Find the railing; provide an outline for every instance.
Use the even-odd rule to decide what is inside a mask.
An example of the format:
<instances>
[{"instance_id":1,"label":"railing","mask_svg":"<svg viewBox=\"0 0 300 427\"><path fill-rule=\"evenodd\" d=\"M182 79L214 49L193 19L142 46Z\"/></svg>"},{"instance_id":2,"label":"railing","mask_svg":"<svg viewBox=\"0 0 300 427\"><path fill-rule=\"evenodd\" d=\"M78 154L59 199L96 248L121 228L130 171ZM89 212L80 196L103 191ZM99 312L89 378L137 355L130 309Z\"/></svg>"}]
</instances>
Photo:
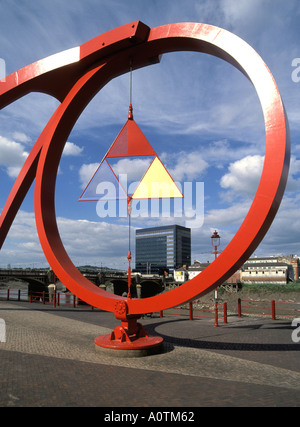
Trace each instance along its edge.
<instances>
[{"instance_id":1,"label":"railing","mask_svg":"<svg viewBox=\"0 0 300 427\"><path fill-rule=\"evenodd\" d=\"M89 306L73 294L60 292L44 292L46 291L38 292L27 292L26 290L0 289L0 300L14 301L27 301L31 303L36 303L36 302L44 304L52 304L54 308L58 306L65 305L73 306L73 308L84 305ZM95 307L90 306L92 310Z\"/></svg>"},{"instance_id":2,"label":"railing","mask_svg":"<svg viewBox=\"0 0 300 427\"><path fill-rule=\"evenodd\" d=\"M278 318L295 318L300 317L300 302L286 302L271 300L243 300L238 298L238 317L247 316L264 316L271 317L274 321ZM61 292L27 292L27 290L17 290L9 289L0 289L0 300L28 301L31 303L38 302L44 304L51 304L55 307L66 305L72 306L73 308L84 305L89 306L73 294ZM215 319L214 326L219 326L219 319L223 319L223 323L227 324L227 303L205 302L197 300L187 304L171 308L164 311L160 311L160 317L164 317L164 313L168 315L177 315L189 317L190 321L196 318L208 318ZM95 308L90 306L92 310Z\"/></svg>"},{"instance_id":3,"label":"railing","mask_svg":"<svg viewBox=\"0 0 300 427\"><path fill-rule=\"evenodd\" d=\"M223 323L226 324L227 322L227 303L207 302L193 301L187 305L183 305L175 307L171 309L165 310L166 315L178 315L189 316L189 319L192 320L195 318L211 318L215 320L214 326L218 327L219 323L219 316L221 312L223 315ZM163 317L163 311L160 311L160 317Z\"/></svg>"},{"instance_id":4,"label":"railing","mask_svg":"<svg viewBox=\"0 0 300 427\"><path fill-rule=\"evenodd\" d=\"M11 289L7 288L9 289L0 289L0 299L13 300L17 300L19 301L23 300L27 300L27 296L28 294L27 290L17 290Z\"/></svg>"},{"instance_id":5,"label":"railing","mask_svg":"<svg viewBox=\"0 0 300 427\"><path fill-rule=\"evenodd\" d=\"M243 300L239 298L238 301L238 317L242 317L242 315L250 315L267 316L272 318L273 321L280 317L283 318L296 318L300 312L300 303L294 302L286 302L271 300L272 301L264 300ZM245 303L249 305L245 305Z\"/></svg>"}]
</instances>

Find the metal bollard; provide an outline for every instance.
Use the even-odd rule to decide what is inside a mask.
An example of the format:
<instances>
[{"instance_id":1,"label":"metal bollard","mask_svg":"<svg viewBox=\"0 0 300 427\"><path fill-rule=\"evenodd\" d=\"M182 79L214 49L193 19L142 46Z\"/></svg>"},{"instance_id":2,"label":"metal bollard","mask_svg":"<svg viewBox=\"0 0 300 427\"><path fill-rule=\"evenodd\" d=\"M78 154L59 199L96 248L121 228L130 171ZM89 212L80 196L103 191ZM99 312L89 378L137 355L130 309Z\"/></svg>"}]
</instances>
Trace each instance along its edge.
<instances>
[{"instance_id":1,"label":"metal bollard","mask_svg":"<svg viewBox=\"0 0 300 427\"><path fill-rule=\"evenodd\" d=\"M224 302L223 308L224 314L224 323L227 324L227 302Z\"/></svg>"},{"instance_id":2,"label":"metal bollard","mask_svg":"<svg viewBox=\"0 0 300 427\"><path fill-rule=\"evenodd\" d=\"M193 320L193 304L191 301L189 304L189 316L190 320Z\"/></svg>"},{"instance_id":3,"label":"metal bollard","mask_svg":"<svg viewBox=\"0 0 300 427\"><path fill-rule=\"evenodd\" d=\"M215 322L214 326L217 327L218 327L218 312L217 301L215 301Z\"/></svg>"},{"instance_id":4,"label":"metal bollard","mask_svg":"<svg viewBox=\"0 0 300 427\"><path fill-rule=\"evenodd\" d=\"M241 300L239 297L238 302L238 317L239 317L243 316L241 314Z\"/></svg>"},{"instance_id":5,"label":"metal bollard","mask_svg":"<svg viewBox=\"0 0 300 427\"><path fill-rule=\"evenodd\" d=\"M276 320L275 305L275 300L272 300L271 305L272 303L272 320Z\"/></svg>"}]
</instances>

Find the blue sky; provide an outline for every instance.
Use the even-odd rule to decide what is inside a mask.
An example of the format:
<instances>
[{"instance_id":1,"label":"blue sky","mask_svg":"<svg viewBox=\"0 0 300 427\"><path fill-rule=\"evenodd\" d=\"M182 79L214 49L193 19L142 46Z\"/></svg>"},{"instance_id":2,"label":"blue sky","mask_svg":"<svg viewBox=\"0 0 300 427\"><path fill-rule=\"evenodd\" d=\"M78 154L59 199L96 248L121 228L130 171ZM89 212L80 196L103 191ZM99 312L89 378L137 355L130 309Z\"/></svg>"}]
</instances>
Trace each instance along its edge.
<instances>
[{"instance_id":1,"label":"blue sky","mask_svg":"<svg viewBox=\"0 0 300 427\"><path fill-rule=\"evenodd\" d=\"M215 228L221 236L221 250L227 245L244 219L252 201L258 184L264 155L264 126L260 105L253 87L241 73L225 62L207 55L187 51L163 55L161 63L133 72L133 103L135 120L175 180L181 183L192 182L195 190L196 182L204 182L204 217L192 229L192 260L212 260L210 236ZM296 58L300 58L300 6L297 0L108 0L1 0L0 33L0 57L5 64L5 73L9 74L35 61L70 48L78 46L104 32L132 21L139 20L152 27L178 22L203 22L229 30L250 44L261 56L272 72L286 107L291 131L292 153L290 174L286 192L277 216L265 238L255 252L257 256L285 254L300 254L300 223L299 218L300 196L300 68L298 74ZM93 264L127 268L128 235L127 218L99 218L96 202L77 202L85 185L127 119L129 100L129 73L108 84L93 100L82 114L69 136L57 177L56 208L60 233L66 249L75 264ZM31 94L0 111L0 209L2 209L18 172L31 148L58 105L58 101L46 95ZM0 253L0 266L48 266L36 235L32 188L24 201ZM155 226L173 223L184 224L193 217L167 217L160 208L160 217L133 217L133 227Z\"/></svg>"}]
</instances>

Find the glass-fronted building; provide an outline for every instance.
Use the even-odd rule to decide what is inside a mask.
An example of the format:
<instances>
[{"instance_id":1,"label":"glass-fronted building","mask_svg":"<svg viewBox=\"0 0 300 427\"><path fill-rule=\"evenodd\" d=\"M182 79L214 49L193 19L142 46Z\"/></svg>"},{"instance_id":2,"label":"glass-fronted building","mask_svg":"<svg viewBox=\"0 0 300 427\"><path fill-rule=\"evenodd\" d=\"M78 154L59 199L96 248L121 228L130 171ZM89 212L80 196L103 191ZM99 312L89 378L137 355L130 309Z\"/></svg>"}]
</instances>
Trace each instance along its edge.
<instances>
[{"instance_id":1,"label":"glass-fronted building","mask_svg":"<svg viewBox=\"0 0 300 427\"><path fill-rule=\"evenodd\" d=\"M136 271L137 271L143 274L159 274L163 270L168 268L170 272L175 268L181 267L186 264L187 268L191 263L191 229L177 225L170 225L136 230L136 246L135 250L136 258Z\"/></svg>"}]
</instances>

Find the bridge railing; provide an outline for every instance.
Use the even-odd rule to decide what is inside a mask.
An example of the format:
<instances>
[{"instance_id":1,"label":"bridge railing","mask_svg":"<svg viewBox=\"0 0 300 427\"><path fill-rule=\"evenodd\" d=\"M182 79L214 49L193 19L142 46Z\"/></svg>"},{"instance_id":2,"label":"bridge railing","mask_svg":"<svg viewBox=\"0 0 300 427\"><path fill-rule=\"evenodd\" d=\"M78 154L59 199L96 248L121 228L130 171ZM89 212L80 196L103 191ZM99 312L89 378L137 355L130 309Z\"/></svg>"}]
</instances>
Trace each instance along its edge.
<instances>
[{"instance_id":1,"label":"bridge railing","mask_svg":"<svg viewBox=\"0 0 300 427\"><path fill-rule=\"evenodd\" d=\"M42 270L36 269L27 269L29 270L23 269L10 269L12 270L4 269L0 269L0 275L5 277L8 276L46 276L48 273L48 271L41 269Z\"/></svg>"}]
</instances>

